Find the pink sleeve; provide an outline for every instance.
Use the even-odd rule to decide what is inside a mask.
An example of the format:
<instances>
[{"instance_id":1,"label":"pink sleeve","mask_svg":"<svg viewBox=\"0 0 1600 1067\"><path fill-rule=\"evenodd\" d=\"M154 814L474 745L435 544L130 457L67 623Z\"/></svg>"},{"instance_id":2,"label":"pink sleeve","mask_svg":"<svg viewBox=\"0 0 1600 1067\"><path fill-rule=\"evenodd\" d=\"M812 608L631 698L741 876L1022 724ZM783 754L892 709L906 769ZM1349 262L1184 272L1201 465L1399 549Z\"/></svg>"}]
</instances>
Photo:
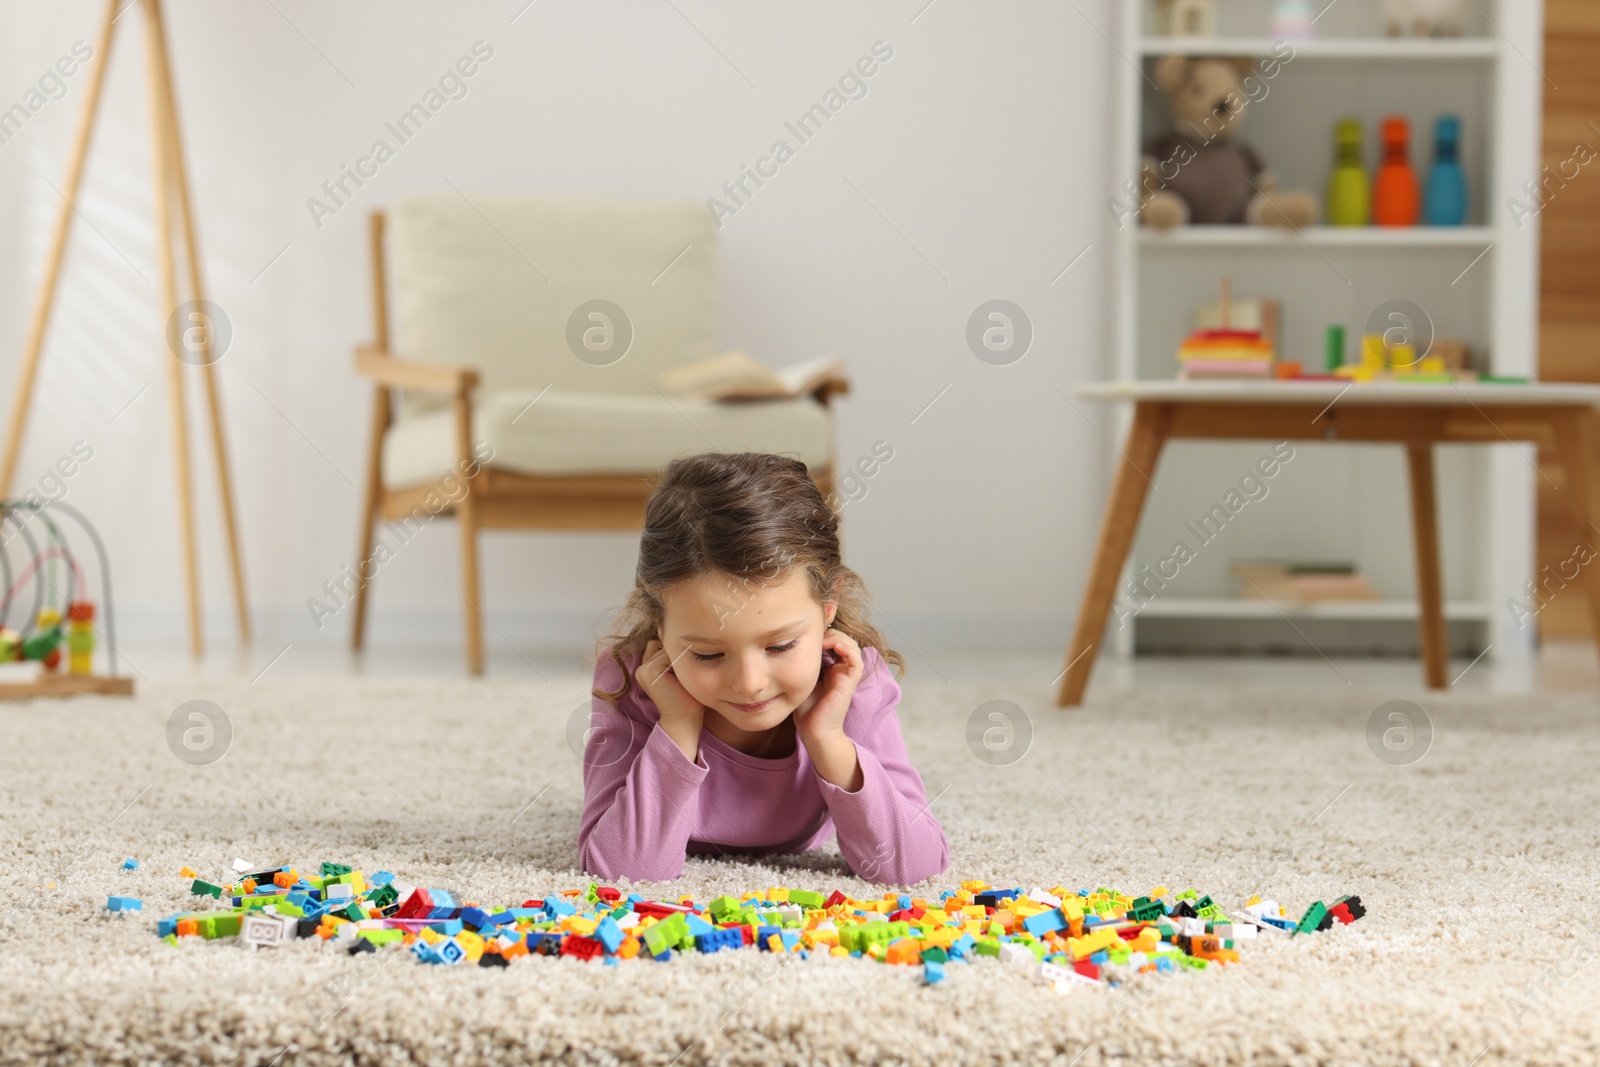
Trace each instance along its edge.
<instances>
[{"instance_id":1,"label":"pink sleeve","mask_svg":"<svg viewBox=\"0 0 1600 1067\"><path fill-rule=\"evenodd\" d=\"M681 875L696 811L698 790L709 771L701 755L692 763L659 724L659 712L636 685L615 707L599 697L592 698L591 724L586 736L583 768L584 803L579 832L580 863L584 872L606 879L665 880ZM605 648L596 664L595 687L614 692L622 682L621 672Z\"/></svg>"},{"instance_id":2,"label":"pink sleeve","mask_svg":"<svg viewBox=\"0 0 1600 1067\"><path fill-rule=\"evenodd\" d=\"M862 787L853 794L817 775L817 781L834 822L841 853L854 874L872 882L910 885L945 871L949 865L949 846L944 833L929 804L919 772L910 762L896 711L902 691L875 648L862 651L867 673L857 690L844 724L845 734L854 742L863 777Z\"/></svg>"}]
</instances>

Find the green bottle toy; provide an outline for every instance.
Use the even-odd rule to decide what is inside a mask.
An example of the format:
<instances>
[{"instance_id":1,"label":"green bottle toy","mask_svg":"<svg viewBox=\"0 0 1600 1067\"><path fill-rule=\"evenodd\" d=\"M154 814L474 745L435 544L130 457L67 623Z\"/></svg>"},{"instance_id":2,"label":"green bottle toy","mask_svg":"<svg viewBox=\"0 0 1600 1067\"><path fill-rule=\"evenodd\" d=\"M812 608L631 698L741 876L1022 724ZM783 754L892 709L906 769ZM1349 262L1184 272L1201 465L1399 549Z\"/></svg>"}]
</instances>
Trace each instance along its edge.
<instances>
[{"instance_id":1,"label":"green bottle toy","mask_svg":"<svg viewBox=\"0 0 1600 1067\"><path fill-rule=\"evenodd\" d=\"M1368 226L1370 213L1370 185L1362 160L1362 128L1358 119L1346 117L1336 125L1336 163L1329 180L1327 199L1327 217L1330 224L1337 226Z\"/></svg>"}]
</instances>

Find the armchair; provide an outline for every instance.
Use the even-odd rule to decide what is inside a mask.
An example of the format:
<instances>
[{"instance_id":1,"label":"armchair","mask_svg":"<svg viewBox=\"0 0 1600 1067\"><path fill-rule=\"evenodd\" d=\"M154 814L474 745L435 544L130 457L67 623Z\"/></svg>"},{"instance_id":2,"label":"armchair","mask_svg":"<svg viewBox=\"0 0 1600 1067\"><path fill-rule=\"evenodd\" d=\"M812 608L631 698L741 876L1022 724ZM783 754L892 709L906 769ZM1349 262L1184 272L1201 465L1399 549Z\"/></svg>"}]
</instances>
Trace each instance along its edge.
<instances>
[{"instance_id":1,"label":"armchair","mask_svg":"<svg viewBox=\"0 0 1600 1067\"><path fill-rule=\"evenodd\" d=\"M466 664L473 675L484 670L477 536L482 529L641 530L646 500L664 463L678 455L711 449L789 453L804 461L825 493L831 493L835 468L832 397L849 392L848 379L834 378L798 399L722 404L664 395L653 383L662 371L714 354L717 334L715 227L701 203L541 197L430 195L410 198L370 217L375 339L355 352L356 371L373 383L375 400L360 519L352 648L363 647L378 520L453 514L459 525ZM594 317L584 307L602 299L621 309Z\"/></svg>"}]
</instances>

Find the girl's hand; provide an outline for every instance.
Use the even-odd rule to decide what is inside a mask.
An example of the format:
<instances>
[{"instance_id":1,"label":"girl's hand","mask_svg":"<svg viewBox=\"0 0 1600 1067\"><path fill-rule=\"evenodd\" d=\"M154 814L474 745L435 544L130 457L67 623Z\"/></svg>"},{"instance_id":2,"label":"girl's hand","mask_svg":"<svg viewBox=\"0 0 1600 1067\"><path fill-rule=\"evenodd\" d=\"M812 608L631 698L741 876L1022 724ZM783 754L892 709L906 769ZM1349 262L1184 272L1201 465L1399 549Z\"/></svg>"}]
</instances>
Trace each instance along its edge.
<instances>
[{"instance_id":1,"label":"girl's hand","mask_svg":"<svg viewBox=\"0 0 1600 1067\"><path fill-rule=\"evenodd\" d=\"M830 627L824 633L823 648L834 652L839 661L826 669L811 698L795 712L797 732L804 741L828 740L843 736L843 724L856 688L863 676L864 666L861 650L857 642L841 631Z\"/></svg>"},{"instance_id":2,"label":"girl's hand","mask_svg":"<svg viewBox=\"0 0 1600 1067\"><path fill-rule=\"evenodd\" d=\"M697 758L699 737L703 724L705 707L688 693L672 670L672 663L660 641L652 638L646 645L635 679L660 712L662 727L692 762Z\"/></svg>"}]
</instances>

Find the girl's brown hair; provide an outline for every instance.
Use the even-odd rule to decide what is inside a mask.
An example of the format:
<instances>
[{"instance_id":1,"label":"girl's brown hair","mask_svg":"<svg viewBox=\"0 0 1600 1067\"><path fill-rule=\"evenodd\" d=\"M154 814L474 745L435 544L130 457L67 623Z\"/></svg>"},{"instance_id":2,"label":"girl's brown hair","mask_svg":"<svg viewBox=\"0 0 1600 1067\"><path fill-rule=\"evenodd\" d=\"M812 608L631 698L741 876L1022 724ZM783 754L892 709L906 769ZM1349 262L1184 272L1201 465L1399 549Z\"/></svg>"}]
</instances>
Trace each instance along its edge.
<instances>
[{"instance_id":1,"label":"girl's brown hair","mask_svg":"<svg viewBox=\"0 0 1600 1067\"><path fill-rule=\"evenodd\" d=\"M869 598L861 577L842 562L836 510L799 460L775 454L705 452L671 460L648 500L634 584L608 639L611 655L623 673L623 684L616 693L593 688L593 696L615 703L631 690L636 682L621 653L641 655L647 642L658 637L664 614L664 593L678 582L708 573L722 573L745 588L783 582L796 566L803 569L816 603L837 602L832 627L854 639L864 650L870 646L903 677L905 659L885 643L882 634L868 621Z\"/></svg>"}]
</instances>

